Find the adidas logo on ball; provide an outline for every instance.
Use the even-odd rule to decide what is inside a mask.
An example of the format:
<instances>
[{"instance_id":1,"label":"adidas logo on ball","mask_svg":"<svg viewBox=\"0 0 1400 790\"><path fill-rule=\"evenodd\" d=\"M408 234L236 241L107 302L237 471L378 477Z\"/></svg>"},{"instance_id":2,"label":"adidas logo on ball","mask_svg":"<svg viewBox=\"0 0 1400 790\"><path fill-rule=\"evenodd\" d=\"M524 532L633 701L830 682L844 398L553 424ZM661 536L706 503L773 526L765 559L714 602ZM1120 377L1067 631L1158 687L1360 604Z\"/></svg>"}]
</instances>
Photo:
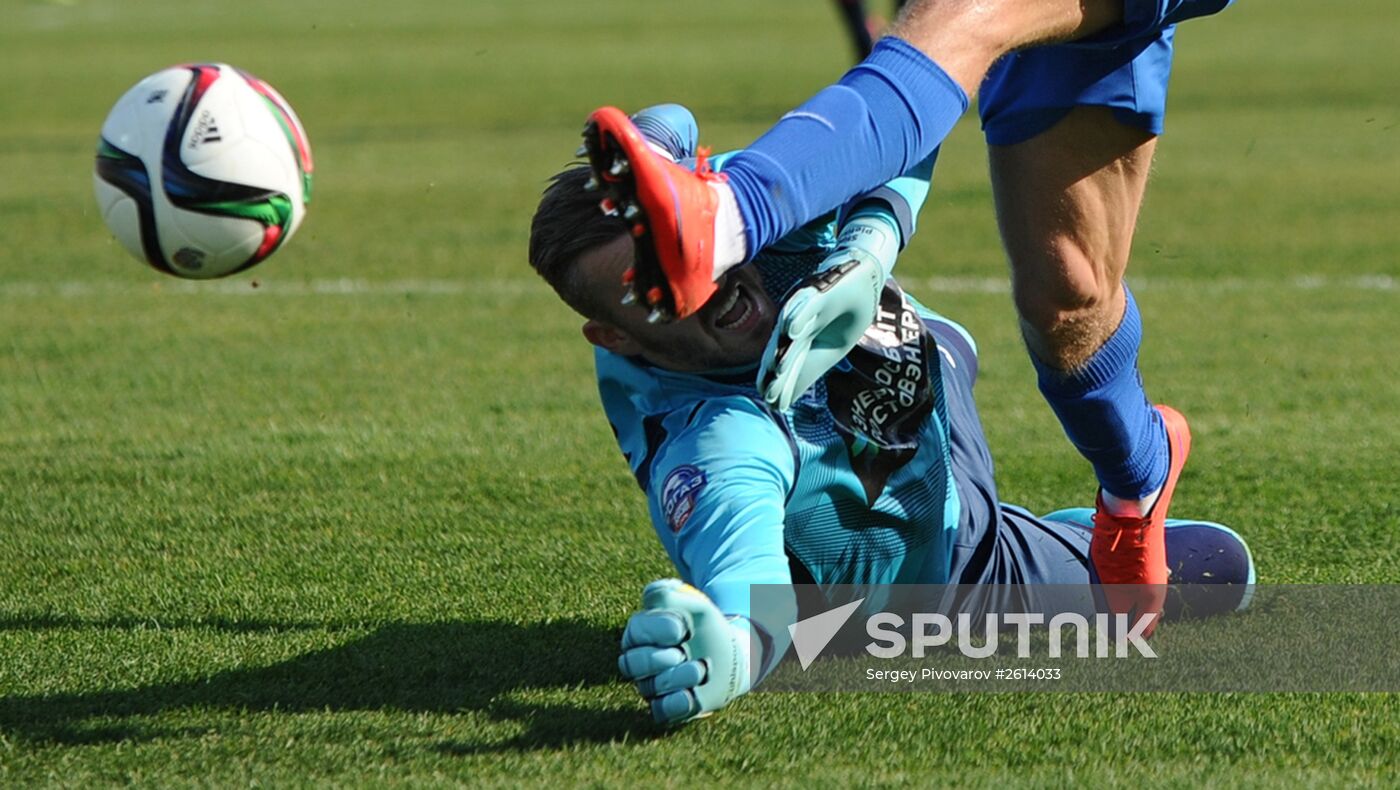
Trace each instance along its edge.
<instances>
[{"instance_id":1,"label":"adidas logo on ball","mask_svg":"<svg viewBox=\"0 0 1400 790\"><path fill-rule=\"evenodd\" d=\"M222 139L215 121L211 112L205 109L200 115L198 119L188 146L192 150L203 144L217 142Z\"/></svg>"}]
</instances>

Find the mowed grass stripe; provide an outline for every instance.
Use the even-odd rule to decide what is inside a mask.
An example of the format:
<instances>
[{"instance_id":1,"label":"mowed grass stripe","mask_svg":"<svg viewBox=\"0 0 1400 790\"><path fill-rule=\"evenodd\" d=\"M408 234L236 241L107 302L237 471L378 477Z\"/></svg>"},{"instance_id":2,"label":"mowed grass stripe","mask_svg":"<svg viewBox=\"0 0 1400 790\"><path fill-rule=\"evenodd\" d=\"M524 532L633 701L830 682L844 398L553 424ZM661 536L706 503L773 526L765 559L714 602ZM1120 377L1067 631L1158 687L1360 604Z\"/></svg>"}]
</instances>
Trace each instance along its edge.
<instances>
[{"instance_id":1,"label":"mowed grass stripe","mask_svg":"<svg viewBox=\"0 0 1400 790\"><path fill-rule=\"evenodd\" d=\"M401 296L463 295L490 298L505 296L553 298L542 281L531 279L485 278L480 280L436 279L379 280L340 278L333 279L293 280L260 279L207 282L165 280L142 283L118 281L21 281L0 283L0 298L21 299L48 298L83 298L95 296L158 296L166 294L186 296ZM1349 275L1301 274L1285 278L1257 278L1227 277L1216 278L1155 276L1129 279L1134 292L1189 292L1198 293L1343 290L1386 292L1400 290L1400 279L1387 273ZM901 279L902 284L916 293L1010 293L1010 284L1006 278L953 276Z\"/></svg>"}]
</instances>

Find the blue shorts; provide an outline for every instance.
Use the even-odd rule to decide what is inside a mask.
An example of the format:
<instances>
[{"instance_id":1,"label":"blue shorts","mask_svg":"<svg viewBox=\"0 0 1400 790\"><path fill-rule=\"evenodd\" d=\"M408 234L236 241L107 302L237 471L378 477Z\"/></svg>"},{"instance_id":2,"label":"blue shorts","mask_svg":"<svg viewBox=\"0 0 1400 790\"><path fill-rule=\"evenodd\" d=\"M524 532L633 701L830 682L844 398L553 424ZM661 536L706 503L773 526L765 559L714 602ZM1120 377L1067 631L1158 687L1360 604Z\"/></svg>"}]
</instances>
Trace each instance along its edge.
<instances>
[{"instance_id":1,"label":"blue shorts","mask_svg":"<svg viewBox=\"0 0 1400 790\"><path fill-rule=\"evenodd\" d=\"M987 142L992 145L1010 145L1023 142L1051 128L1075 106L1103 106L1111 108L1120 122L1159 135L1162 131L1173 52L1174 24L1188 18L1215 14L1234 0L1125 0L1124 23L1085 40L1066 44L1037 47L1008 55L993 66L980 88L979 109Z\"/></svg>"},{"instance_id":2,"label":"blue shorts","mask_svg":"<svg viewBox=\"0 0 1400 790\"><path fill-rule=\"evenodd\" d=\"M1089 582L1088 532L1073 525L1039 519L1024 510L1001 503L997 492L993 462L972 395L977 371L977 356L968 336L951 321L926 319L943 359L942 376L951 437L952 470L960 501L959 529L953 547L949 584L1085 584Z\"/></svg>"}]
</instances>

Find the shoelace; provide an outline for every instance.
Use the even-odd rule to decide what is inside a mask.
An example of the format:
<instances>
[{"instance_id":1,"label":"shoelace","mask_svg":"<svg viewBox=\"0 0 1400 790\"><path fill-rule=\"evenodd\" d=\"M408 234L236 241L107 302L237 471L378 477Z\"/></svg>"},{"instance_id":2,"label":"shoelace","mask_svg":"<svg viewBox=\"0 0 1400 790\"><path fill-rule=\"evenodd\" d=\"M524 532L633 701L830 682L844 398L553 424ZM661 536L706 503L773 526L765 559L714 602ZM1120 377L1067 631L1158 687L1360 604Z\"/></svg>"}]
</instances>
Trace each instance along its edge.
<instances>
[{"instance_id":1,"label":"shoelace","mask_svg":"<svg viewBox=\"0 0 1400 790\"><path fill-rule=\"evenodd\" d=\"M709 162L709 157L712 151L711 147L705 146L699 146L696 151L695 165L694 170L695 174L706 180L724 182L728 180L725 174L714 171Z\"/></svg>"}]
</instances>

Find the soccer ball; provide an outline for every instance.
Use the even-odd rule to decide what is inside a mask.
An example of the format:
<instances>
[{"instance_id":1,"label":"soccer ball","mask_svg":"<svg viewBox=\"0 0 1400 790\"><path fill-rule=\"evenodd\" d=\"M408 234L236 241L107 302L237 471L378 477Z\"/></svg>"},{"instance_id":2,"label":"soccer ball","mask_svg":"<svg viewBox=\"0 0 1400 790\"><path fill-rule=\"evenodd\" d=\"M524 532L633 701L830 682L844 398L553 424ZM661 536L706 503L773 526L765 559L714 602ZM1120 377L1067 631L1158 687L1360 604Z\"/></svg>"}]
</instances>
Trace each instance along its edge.
<instances>
[{"instance_id":1,"label":"soccer ball","mask_svg":"<svg viewBox=\"0 0 1400 790\"><path fill-rule=\"evenodd\" d=\"M130 252L159 271L185 278L216 278L240 272L266 259L292 237L304 218L311 191L312 158L305 131L287 101L266 82L226 64L199 64L171 67L142 79L119 99L103 123L96 158L94 185L100 212L109 229Z\"/></svg>"}]
</instances>

